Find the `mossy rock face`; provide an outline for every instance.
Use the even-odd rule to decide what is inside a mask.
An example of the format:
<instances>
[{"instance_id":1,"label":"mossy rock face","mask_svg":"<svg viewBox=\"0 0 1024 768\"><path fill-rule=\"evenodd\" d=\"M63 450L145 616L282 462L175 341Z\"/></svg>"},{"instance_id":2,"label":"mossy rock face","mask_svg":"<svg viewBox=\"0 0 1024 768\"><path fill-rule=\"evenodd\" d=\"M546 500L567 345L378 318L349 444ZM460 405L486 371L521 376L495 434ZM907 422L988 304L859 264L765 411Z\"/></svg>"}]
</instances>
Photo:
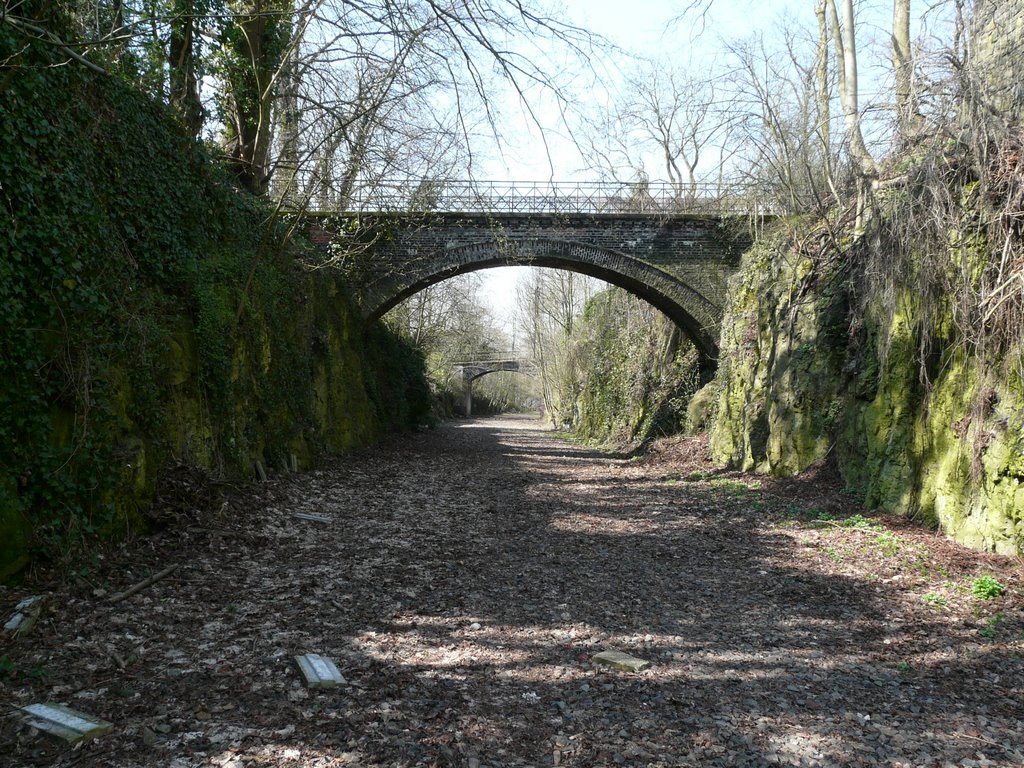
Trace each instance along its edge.
<instances>
[{"instance_id":1,"label":"mossy rock face","mask_svg":"<svg viewBox=\"0 0 1024 768\"><path fill-rule=\"evenodd\" d=\"M29 562L28 552L30 531L29 526L19 512L15 490L14 480L8 480L0 484L0 583L5 583L22 570Z\"/></svg>"},{"instance_id":2,"label":"mossy rock face","mask_svg":"<svg viewBox=\"0 0 1024 768\"><path fill-rule=\"evenodd\" d=\"M0 50L24 75L11 80L5 93L19 108L0 113L0 171L9 203L0 232L0 302L6 312L0 332L0 572L6 576L24 565L29 546L59 557L87 550L96 537L138 526L165 468L178 463L196 464L222 475L246 475L258 459L269 469L286 465L292 453L300 466L311 466L320 454L370 442L389 430L404 428L430 406L422 362L411 349L381 327L363 324L336 272L304 269L302 244L285 236L285 226L263 202L237 192L220 162L181 130L180 122L167 109L116 78L97 77L84 68L65 67L53 47L17 39L0 24ZM143 136L147 152L137 151Z\"/></svg>"},{"instance_id":3,"label":"mossy rock face","mask_svg":"<svg viewBox=\"0 0 1024 768\"><path fill-rule=\"evenodd\" d=\"M144 439L136 434L122 439L113 452L119 474L117 483L107 502L113 507L114 513L107 530L100 531L105 534L114 534L127 530L139 530L143 525L143 514L150 505L154 496L157 473L149 457L150 452Z\"/></svg>"},{"instance_id":4,"label":"mossy rock face","mask_svg":"<svg viewBox=\"0 0 1024 768\"><path fill-rule=\"evenodd\" d=\"M758 376L762 353L765 336L762 332L762 309L758 291L764 272L772 261L772 244L759 242L743 257L740 270L729 281L729 301L723 321L720 342L720 358L717 376L719 400L710 435L710 447L712 454L720 463L745 469L754 469L765 457L760 449L760 434L755 437L756 447L751 451L751 427L764 421L765 379Z\"/></svg>"},{"instance_id":5,"label":"mossy rock face","mask_svg":"<svg viewBox=\"0 0 1024 768\"><path fill-rule=\"evenodd\" d=\"M167 375L166 384L175 387L186 385L194 379L199 369L199 358L196 343L196 336L191 319L182 317L173 322L173 330L168 334L163 356L163 362Z\"/></svg>"},{"instance_id":6,"label":"mossy rock face","mask_svg":"<svg viewBox=\"0 0 1024 768\"><path fill-rule=\"evenodd\" d=\"M811 266L806 259L793 256L785 239L769 237L754 245L730 283L730 297L722 327L718 404L711 432L711 455L722 464L781 475L797 474L827 456L835 459L849 487L861 494L867 505L912 516L936 526L967 546L1009 554L1024 552L1024 386L1016 366L979 361L951 343L923 368L919 353L922 323L930 323L931 339L950 339L955 326L948 301L926 313L917 294L898 295L891 312L869 303L863 310L854 310L846 285L829 277L827 265Z\"/></svg>"},{"instance_id":7,"label":"mossy rock face","mask_svg":"<svg viewBox=\"0 0 1024 768\"><path fill-rule=\"evenodd\" d=\"M690 435L698 434L707 430L711 424L720 394L718 382L713 380L698 390L691 398L687 406L686 417L686 432Z\"/></svg>"},{"instance_id":8,"label":"mossy rock face","mask_svg":"<svg viewBox=\"0 0 1024 768\"><path fill-rule=\"evenodd\" d=\"M814 263L807 258L795 259L788 256L786 239L770 237L757 244L744 258L740 270L730 283L730 300L723 326L719 380L721 393L711 435L711 451L717 461L748 470L768 471L781 475L793 475L825 457L831 448L831 437L843 414L836 355L827 348L835 342L833 300L808 301L803 284L814 279Z\"/></svg>"},{"instance_id":9,"label":"mossy rock face","mask_svg":"<svg viewBox=\"0 0 1024 768\"><path fill-rule=\"evenodd\" d=\"M617 445L638 444L654 435L673 434L686 428L686 409L700 382L696 352L667 318L620 288L612 288L596 294L588 301L572 333L573 356L595 362L575 372L566 372L563 379L554 384L553 422L561 424L571 424L576 434L587 440Z\"/></svg>"}]
</instances>

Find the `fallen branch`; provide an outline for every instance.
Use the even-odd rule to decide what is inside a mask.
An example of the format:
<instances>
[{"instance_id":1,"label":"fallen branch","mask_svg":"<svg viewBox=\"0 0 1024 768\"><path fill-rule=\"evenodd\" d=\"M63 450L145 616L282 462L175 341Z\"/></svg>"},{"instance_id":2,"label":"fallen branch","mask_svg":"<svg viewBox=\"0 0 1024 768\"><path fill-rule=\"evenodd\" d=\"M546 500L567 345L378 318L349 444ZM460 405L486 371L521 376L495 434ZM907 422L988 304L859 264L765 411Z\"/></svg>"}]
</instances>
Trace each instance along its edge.
<instances>
[{"instance_id":1,"label":"fallen branch","mask_svg":"<svg viewBox=\"0 0 1024 768\"><path fill-rule=\"evenodd\" d=\"M180 562L167 567L143 580L125 591L115 595L109 599L109 604L115 604L122 601L147 588L153 584L167 576L179 567Z\"/></svg>"},{"instance_id":2,"label":"fallen branch","mask_svg":"<svg viewBox=\"0 0 1024 768\"><path fill-rule=\"evenodd\" d=\"M24 20L7 15L3 15L0 20L17 28L23 32L31 32L39 36L37 39L45 40L59 48L67 55L95 72L105 75L109 73L102 67L87 59L64 43L57 35L43 28L30 23Z\"/></svg>"},{"instance_id":3,"label":"fallen branch","mask_svg":"<svg viewBox=\"0 0 1024 768\"><path fill-rule=\"evenodd\" d=\"M953 736L961 738L965 738L974 740L997 747L1003 750L1008 754L1013 755L1016 753L1010 750L1009 748L995 741L989 739L960 732L954 732Z\"/></svg>"}]
</instances>

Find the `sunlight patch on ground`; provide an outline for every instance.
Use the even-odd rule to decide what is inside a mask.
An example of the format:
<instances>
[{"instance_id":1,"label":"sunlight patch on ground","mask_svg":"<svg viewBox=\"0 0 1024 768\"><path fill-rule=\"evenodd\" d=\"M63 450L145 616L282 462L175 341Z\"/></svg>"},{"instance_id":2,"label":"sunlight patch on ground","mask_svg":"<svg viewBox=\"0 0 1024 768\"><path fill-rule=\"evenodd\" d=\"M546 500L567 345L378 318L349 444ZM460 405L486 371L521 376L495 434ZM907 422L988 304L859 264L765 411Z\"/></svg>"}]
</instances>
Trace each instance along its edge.
<instances>
[{"instance_id":1,"label":"sunlight patch on ground","mask_svg":"<svg viewBox=\"0 0 1024 768\"><path fill-rule=\"evenodd\" d=\"M657 533L661 527L659 523L645 520L641 518L619 518L589 514L581 512L576 512L569 516L554 517L549 524L552 529L567 532L584 532L590 535L596 534L607 535L627 535L632 536Z\"/></svg>"}]
</instances>

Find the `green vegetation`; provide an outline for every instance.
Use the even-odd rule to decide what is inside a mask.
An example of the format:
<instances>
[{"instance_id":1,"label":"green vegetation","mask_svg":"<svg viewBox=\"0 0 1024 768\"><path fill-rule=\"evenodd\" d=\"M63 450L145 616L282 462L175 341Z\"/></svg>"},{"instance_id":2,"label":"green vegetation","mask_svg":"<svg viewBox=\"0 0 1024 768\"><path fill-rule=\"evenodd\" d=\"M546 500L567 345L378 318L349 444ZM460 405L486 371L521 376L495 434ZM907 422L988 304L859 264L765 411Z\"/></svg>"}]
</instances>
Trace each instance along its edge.
<instances>
[{"instance_id":1,"label":"green vegetation","mask_svg":"<svg viewBox=\"0 0 1024 768\"><path fill-rule=\"evenodd\" d=\"M922 596L922 602L937 608L948 609L948 599L934 593L928 593Z\"/></svg>"},{"instance_id":2,"label":"green vegetation","mask_svg":"<svg viewBox=\"0 0 1024 768\"><path fill-rule=\"evenodd\" d=\"M0 580L23 567L29 555L70 560L94 537L141 527L163 466L178 460L221 471L251 474L255 461L277 468L290 453L307 466L317 453L360 445L393 427L418 426L428 418L429 401L419 356L380 327L364 334L338 274L303 270L296 247L287 245L283 224L258 200L237 192L219 164L171 119L166 109L120 81L72 66L54 66L53 49L15 39L7 26L0 27L0 58L18 71L5 81L0 116L0 200L0 302L5 318L0 335Z\"/></svg>"},{"instance_id":3,"label":"green vegetation","mask_svg":"<svg viewBox=\"0 0 1024 768\"><path fill-rule=\"evenodd\" d=\"M998 613L986 619L986 625L978 631L981 636L991 639L996 636L999 628L1006 618L1003 613Z\"/></svg>"},{"instance_id":4,"label":"green vegetation","mask_svg":"<svg viewBox=\"0 0 1024 768\"><path fill-rule=\"evenodd\" d=\"M749 486L741 481L725 478L718 478L710 481L711 487L721 491L730 496L742 498L752 495L753 491L757 486Z\"/></svg>"},{"instance_id":5,"label":"green vegetation","mask_svg":"<svg viewBox=\"0 0 1024 768\"><path fill-rule=\"evenodd\" d=\"M839 553L834 547L826 547L824 551L827 557L837 563L841 562L845 559L843 554Z\"/></svg>"},{"instance_id":6,"label":"green vegetation","mask_svg":"<svg viewBox=\"0 0 1024 768\"><path fill-rule=\"evenodd\" d=\"M905 514L942 529L966 545L1014 555L1024 549L1024 400L1019 323L985 339L964 334L984 323L964 324L987 300L983 291L995 281L1007 237L978 223L1002 218L957 204L935 213L930 232L907 245L907 194L899 190L878 213L879 237L889 244L877 252L869 239L829 241L838 224L821 220L783 223L746 253L742 267L731 281L729 305L723 324L718 381L719 396L710 436L711 455L725 466L789 476L822 461L835 461L850 490L869 507ZM942 198L978 205L987 200L998 210L1020 181L984 197L946 188ZM942 160L962 170L970 160L966 149L961 156ZM952 178L924 176L920 184L935 186ZM890 257L891 239L907 250ZM928 251L929 270L916 266ZM956 306L946 294L956 291Z\"/></svg>"},{"instance_id":7,"label":"green vegetation","mask_svg":"<svg viewBox=\"0 0 1024 768\"><path fill-rule=\"evenodd\" d=\"M855 514L841 521L840 525L844 527L870 531L881 531L885 528L878 521L864 516L860 514Z\"/></svg>"},{"instance_id":8,"label":"green vegetation","mask_svg":"<svg viewBox=\"0 0 1024 768\"><path fill-rule=\"evenodd\" d=\"M878 547L882 554L888 557L894 556L902 550L903 546L902 540L896 535L888 531L884 531L875 538L875 545Z\"/></svg>"},{"instance_id":9,"label":"green vegetation","mask_svg":"<svg viewBox=\"0 0 1024 768\"><path fill-rule=\"evenodd\" d=\"M573 422L578 433L589 440L622 444L641 442L653 436L679 433L687 425L687 407L698 387L696 353L674 325L657 310L620 289L612 288L596 294L587 304L575 330L573 358L592 362L581 368Z\"/></svg>"},{"instance_id":10,"label":"green vegetation","mask_svg":"<svg viewBox=\"0 0 1024 768\"><path fill-rule=\"evenodd\" d=\"M696 482L707 481L713 477L712 473L704 471L693 471L682 477L681 479L687 482Z\"/></svg>"},{"instance_id":11,"label":"green vegetation","mask_svg":"<svg viewBox=\"0 0 1024 768\"><path fill-rule=\"evenodd\" d=\"M1004 594L1005 588L998 580L989 575L983 575L973 580L970 589L971 594L976 598L983 600L989 600L997 598Z\"/></svg>"}]
</instances>

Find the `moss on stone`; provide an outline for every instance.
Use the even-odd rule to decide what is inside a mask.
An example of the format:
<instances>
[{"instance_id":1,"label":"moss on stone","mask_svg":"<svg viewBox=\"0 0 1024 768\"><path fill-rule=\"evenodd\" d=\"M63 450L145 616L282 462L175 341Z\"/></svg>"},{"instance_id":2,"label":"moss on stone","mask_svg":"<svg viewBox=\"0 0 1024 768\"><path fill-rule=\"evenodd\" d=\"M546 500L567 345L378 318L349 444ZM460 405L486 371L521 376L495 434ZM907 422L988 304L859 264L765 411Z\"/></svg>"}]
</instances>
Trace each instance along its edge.
<instances>
[{"instance_id":1,"label":"moss on stone","mask_svg":"<svg viewBox=\"0 0 1024 768\"><path fill-rule=\"evenodd\" d=\"M0 478L0 584L5 583L20 571L29 561L30 527L18 510L16 488L15 478Z\"/></svg>"},{"instance_id":2,"label":"moss on stone","mask_svg":"<svg viewBox=\"0 0 1024 768\"><path fill-rule=\"evenodd\" d=\"M687 406L685 430L687 434L693 435L705 432L711 425L720 395L718 381L713 380L702 387L691 397Z\"/></svg>"},{"instance_id":3,"label":"moss on stone","mask_svg":"<svg viewBox=\"0 0 1024 768\"><path fill-rule=\"evenodd\" d=\"M946 298L926 308L921 296L906 290L888 312L868 301L862 312L850 304L849 287L829 275L829 262L814 263L793 253L784 234L778 233L755 244L730 282L730 296L722 333L718 385L720 394L710 440L713 457L723 464L781 475L795 474L828 457L835 459L849 486L861 493L869 506L910 515L938 527L965 545L1005 553L1020 553L1024 547L1024 389L1018 367L972 357L964 346L955 346L952 303ZM953 268L977 269L983 244L973 229L968 235L950 233ZM923 330L944 349L923 370L920 353Z\"/></svg>"},{"instance_id":4,"label":"moss on stone","mask_svg":"<svg viewBox=\"0 0 1024 768\"><path fill-rule=\"evenodd\" d=\"M364 323L336 272L302 268L300 236L289 241L262 202L235 192L220 168L165 109L115 79L97 78L78 68L54 66L52 47L18 45L15 55L0 28L0 48L23 59L11 93L20 109L0 113L0 132L7 142L0 156L0 176L12 185L8 228L0 228L6 259L0 260L0 303L16 314L0 327L0 435L0 576L22 568L29 550L67 559L88 549L94 537L138 527L165 468L180 463L202 466L217 474L251 476L257 460L269 470L287 466L291 454L306 468L324 454L363 445L391 430L424 423L430 400L421 359L384 329ZM137 136L146 136L148 152L137 152ZM33 147L50 147L42 156Z\"/></svg>"}]
</instances>

